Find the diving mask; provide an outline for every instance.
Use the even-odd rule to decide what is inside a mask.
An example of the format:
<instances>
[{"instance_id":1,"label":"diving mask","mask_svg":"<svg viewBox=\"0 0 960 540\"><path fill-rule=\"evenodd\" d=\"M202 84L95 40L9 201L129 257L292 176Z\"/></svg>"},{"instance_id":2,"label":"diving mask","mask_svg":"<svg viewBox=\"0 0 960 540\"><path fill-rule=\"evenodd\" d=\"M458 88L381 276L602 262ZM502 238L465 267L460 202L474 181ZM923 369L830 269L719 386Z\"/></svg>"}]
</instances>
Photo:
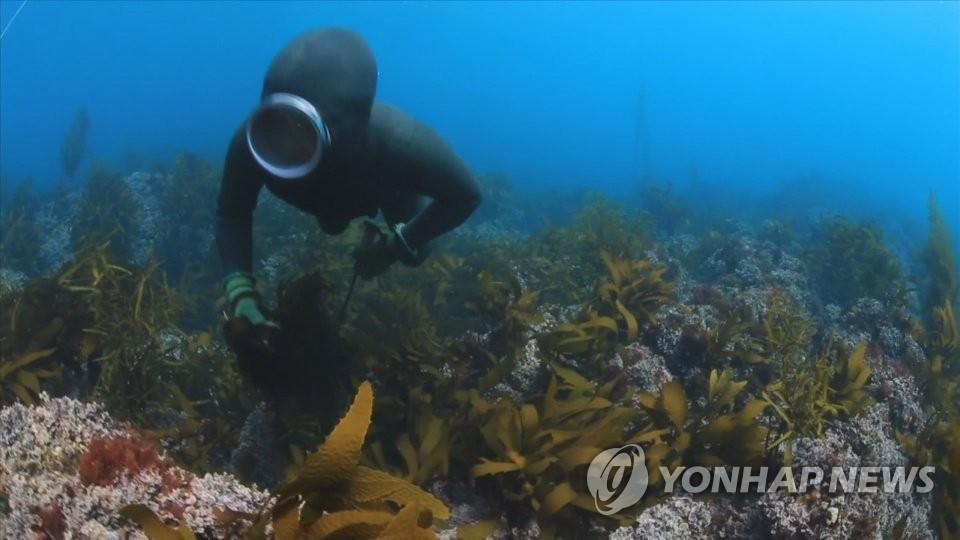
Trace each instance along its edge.
<instances>
[{"instance_id":1,"label":"diving mask","mask_svg":"<svg viewBox=\"0 0 960 540\"><path fill-rule=\"evenodd\" d=\"M296 179L304 177L314 170L322 159L323 153L330 147L330 133L324 121L314 106L306 100L296 95L285 93L276 93L267 96L247 122L246 131L247 144L253 156L260 166L273 175L283 179Z\"/></svg>"}]
</instances>

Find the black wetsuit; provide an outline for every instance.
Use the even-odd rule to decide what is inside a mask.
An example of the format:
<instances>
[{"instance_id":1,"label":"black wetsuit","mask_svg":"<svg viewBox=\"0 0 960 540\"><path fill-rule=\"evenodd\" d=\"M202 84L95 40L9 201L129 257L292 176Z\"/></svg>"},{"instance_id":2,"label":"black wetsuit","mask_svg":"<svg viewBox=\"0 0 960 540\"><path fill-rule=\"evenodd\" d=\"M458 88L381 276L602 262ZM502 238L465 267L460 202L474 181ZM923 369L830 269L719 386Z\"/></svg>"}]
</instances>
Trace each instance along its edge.
<instances>
[{"instance_id":1,"label":"black wetsuit","mask_svg":"<svg viewBox=\"0 0 960 540\"><path fill-rule=\"evenodd\" d=\"M293 42L272 64L265 83L264 94L279 91L293 93L311 101L326 118L333 118L334 149L309 176L293 181L274 177L256 163L246 143L243 125L234 134L227 153L217 210L216 239L225 272L252 272L252 218L261 188L265 185L275 196L316 217L324 232L337 235L346 229L352 219L382 212L388 223L405 222L404 237L411 246L425 253L427 242L464 222L480 203L480 191L468 167L439 134L422 122L391 105L373 101L368 64L375 66L372 55L354 43L357 38L349 33L315 32ZM349 151L337 151L336 127L358 119L366 126L351 140Z\"/></svg>"}]
</instances>

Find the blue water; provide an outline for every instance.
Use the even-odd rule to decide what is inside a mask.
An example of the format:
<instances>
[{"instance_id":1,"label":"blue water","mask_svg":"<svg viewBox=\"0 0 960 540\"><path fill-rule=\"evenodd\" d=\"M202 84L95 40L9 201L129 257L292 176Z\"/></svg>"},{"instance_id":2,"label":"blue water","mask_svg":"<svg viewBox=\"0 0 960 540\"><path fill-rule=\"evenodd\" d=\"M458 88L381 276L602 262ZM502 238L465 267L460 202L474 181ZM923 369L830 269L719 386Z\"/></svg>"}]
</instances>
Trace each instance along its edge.
<instances>
[{"instance_id":1,"label":"blue water","mask_svg":"<svg viewBox=\"0 0 960 540\"><path fill-rule=\"evenodd\" d=\"M775 190L785 181L819 182L810 192L878 220L899 219L925 233L928 188L934 188L954 231L960 230L960 6L957 2L631 3L205 2L61 2L29 0L0 44L0 170L11 181L31 175L42 188L60 180L59 145L79 105L87 106L91 115L90 155L121 163L130 152L169 161L178 150L191 150L220 162L230 133L255 105L265 68L274 54L293 36L316 25L350 25L364 33L377 55L380 69L379 98L397 104L438 128L477 171L505 171L522 190L590 185L629 198L641 171L681 187L695 174L735 201ZM1 0L0 26L6 26L22 1Z\"/></svg>"}]
</instances>

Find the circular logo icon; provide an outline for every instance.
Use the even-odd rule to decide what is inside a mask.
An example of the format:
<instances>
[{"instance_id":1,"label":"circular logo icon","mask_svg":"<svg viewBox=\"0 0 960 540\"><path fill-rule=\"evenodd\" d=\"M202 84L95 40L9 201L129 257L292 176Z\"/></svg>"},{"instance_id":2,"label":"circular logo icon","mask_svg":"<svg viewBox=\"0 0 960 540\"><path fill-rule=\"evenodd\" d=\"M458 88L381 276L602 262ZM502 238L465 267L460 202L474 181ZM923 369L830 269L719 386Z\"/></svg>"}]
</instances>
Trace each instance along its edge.
<instances>
[{"instance_id":1,"label":"circular logo icon","mask_svg":"<svg viewBox=\"0 0 960 540\"><path fill-rule=\"evenodd\" d=\"M604 515L612 515L638 502L647 488L648 477L643 449L638 444L630 444L617 448L604 450L593 459L587 471L587 486L594 498L597 511Z\"/></svg>"}]
</instances>

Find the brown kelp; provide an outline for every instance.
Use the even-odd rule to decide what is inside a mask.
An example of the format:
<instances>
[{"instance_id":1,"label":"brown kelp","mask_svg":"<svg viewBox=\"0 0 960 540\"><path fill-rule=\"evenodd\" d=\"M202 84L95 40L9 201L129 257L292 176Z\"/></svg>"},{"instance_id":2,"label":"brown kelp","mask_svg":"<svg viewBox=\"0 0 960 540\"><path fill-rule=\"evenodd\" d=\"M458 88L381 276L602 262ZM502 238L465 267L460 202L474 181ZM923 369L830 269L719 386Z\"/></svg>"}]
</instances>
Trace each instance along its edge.
<instances>
[{"instance_id":1,"label":"brown kelp","mask_svg":"<svg viewBox=\"0 0 960 540\"><path fill-rule=\"evenodd\" d=\"M664 265L658 265L648 260L631 261L617 258L607 252L602 252L601 256L610 275L598 283L594 297L583 306L574 321L561 324L543 338L544 345L560 353L581 355L595 362L602 360L611 352L620 352L621 347L636 340L642 325L652 322L658 308L670 301L673 293L673 284L664 278L668 268Z\"/></svg>"},{"instance_id":2,"label":"brown kelp","mask_svg":"<svg viewBox=\"0 0 960 540\"><path fill-rule=\"evenodd\" d=\"M805 362L802 356L792 355L782 357L779 367L779 376L763 390L765 400L781 420L778 437L770 443L771 449L798 436L823 437L828 421L856 414L871 402L864 388L871 374L871 369L865 358L867 343L861 343L845 357L838 354L837 360L833 362L834 351L829 347L820 353L810 362Z\"/></svg>"},{"instance_id":3,"label":"brown kelp","mask_svg":"<svg viewBox=\"0 0 960 540\"><path fill-rule=\"evenodd\" d=\"M527 506L535 512L545 538L557 535L560 524L568 524L576 530L575 509L597 512L597 507L586 486L586 468L602 449L619 446L627 439L627 424L637 418L638 411L610 400L614 384L597 387L572 370L557 369L542 397L527 403L517 403L507 400L491 404L474 392L471 399L473 422L482 436L483 450L470 470L470 477L482 489L493 489L507 500ZM566 532L559 536L569 537Z\"/></svg>"},{"instance_id":4,"label":"brown kelp","mask_svg":"<svg viewBox=\"0 0 960 540\"><path fill-rule=\"evenodd\" d=\"M923 382L923 404L928 417L926 423L915 434L898 430L897 437L903 445L905 451L917 465L936 467L935 492L936 523L943 538L960 538L960 491L957 487L960 483L960 333L955 313L958 291L955 258L947 228L932 191L930 197L930 212L931 228L927 243L921 255L922 260L929 274L928 291L924 302L926 327L917 320L914 325L914 337L923 347L925 361L920 367L919 377Z\"/></svg>"},{"instance_id":5,"label":"brown kelp","mask_svg":"<svg viewBox=\"0 0 960 540\"><path fill-rule=\"evenodd\" d=\"M323 538L351 530L365 532L364 536L373 536L397 528L397 534L409 534L416 538L423 533L415 530L428 528L434 516L442 520L451 516L446 506L430 494L403 480L358 464L373 408L373 390L369 382L363 382L360 386L353 404L319 449L306 458L300 471L275 490L276 502L271 510L260 517L260 527L272 522L278 538ZM407 509L396 514L385 504L388 500Z\"/></svg>"},{"instance_id":6,"label":"brown kelp","mask_svg":"<svg viewBox=\"0 0 960 540\"><path fill-rule=\"evenodd\" d=\"M18 270L28 275L38 275L41 271L42 265L39 247L43 240L44 233L37 218L40 202L31 192L33 183L31 179L27 179L20 183L12 194L0 204L0 260L6 268Z\"/></svg>"},{"instance_id":7,"label":"brown kelp","mask_svg":"<svg viewBox=\"0 0 960 540\"><path fill-rule=\"evenodd\" d=\"M883 240L883 234L879 226L870 222L855 222L843 217L825 218L816 230L813 242L804 252L804 259L812 272L825 300L849 307L860 297L869 297L901 305L905 303L907 280L899 262Z\"/></svg>"},{"instance_id":8,"label":"brown kelp","mask_svg":"<svg viewBox=\"0 0 960 540\"><path fill-rule=\"evenodd\" d=\"M951 237L945 218L940 210L935 194L931 191L929 197L929 209L930 229L927 241L921 253L921 260L929 277L929 281L925 285L927 290L922 306L926 322L933 322L932 317L934 310L943 304L950 304L954 310L960 308L960 279L953 250Z\"/></svg>"},{"instance_id":9,"label":"brown kelp","mask_svg":"<svg viewBox=\"0 0 960 540\"><path fill-rule=\"evenodd\" d=\"M819 246L780 245L790 233L771 223L764 240L730 223L702 236L650 240L650 216L635 215L602 196L591 199L573 222L524 237L501 227L464 227L436 241L429 260L417 268L396 265L378 279L354 282L350 252L370 228L358 221L339 236L322 234L313 219L266 196L257 209L254 265L265 311L280 329L254 329L239 319L224 324L217 271L209 267L214 189L220 170L194 156L180 155L171 174L146 189L160 200L163 245L137 252L161 258L132 257L130 246L144 247L137 228L124 225L129 208L113 217L101 193L83 192L74 241L110 238L78 251L65 267L0 301L0 399L30 402L43 390L103 400L112 411L158 439L176 460L197 472L230 471L244 479L274 485L282 499L257 516L223 512L224 519L268 522L296 538L328 532L430 536L429 501L403 503L378 496L397 487L471 486L511 529L536 523L544 533L572 537L635 521L634 513L663 500L655 495L611 519L601 516L585 482L587 465L602 449L637 443L646 452L651 483L660 486L659 467L775 464L796 437L830 438L844 430L832 430L884 396L870 380L896 376L906 386L914 375L923 380L929 424L905 428L900 436L909 455L955 479L958 387L956 309L938 298L926 324L908 337L881 304L870 325L851 333L844 309L864 295L899 302L897 263L875 229L856 222L829 219L820 228ZM37 243L28 215L11 215L3 250ZM153 514L131 506L124 513L157 534L188 534ZM943 531L956 529L949 519L960 497L946 487L937 493ZM90 178L93 192L116 188L121 208L128 198L117 179L98 172ZM347 433L353 440L348 460L329 455ZM746 280L733 269L749 258L756 273ZM812 270L823 293L819 299L804 279ZM334 426L357 387L352 411ZM461 532L465 537L494 526L489 522ZM940 240L927 251L944 260ZM678 216L662 228L688 226ZM792 249L795 263L779 265ZM16 263L30 273L40 264ZM286 467L291 476L275 485ZM377 407L368 410L375 389Z\"/></svg>"},{"instance_id":10,"label":"brown kelp","mask_svg":"<svg viewBox=\"0 0 960 540\"><path fill-rule=\"evenodd\" d=\"M720 372L713 370L710 376L706 406L692 408L683 384L676 380L666 383L659 393L642 393L637 396L638 402L647 415L640 431L628 442L647 444L646 457L650 485L658 485L663 479L659 472L660 465L672 470L682 465L722 466L733 465L747 466L759 464L767 451L764 445L769 429L759 423L759 417L769 405L761 399L751 399L737 409L736 401L746 386L745 381L734 381L732 372L728 370Z\"/></svg>"},{"instance_id":11,"label":"brown kelp","mask_svg":"<svg viewBox=\"0 0 960 540\"><path fill-rule=\"evenodd\" d=\"M99 245L109 240L108 248L111 256L125 262L132 259L134 235L137 229L139 208L129 187L124 180L121 174L102 161L97 161L91 167L83 187L71 225L71 230L73 245L80 247L91 245Z\"/></svg>"},{"instance_id":12,"label":"brown kelp","mask_svg":"<svg viewBox=\"0 0 960 540\"><path fill-rule=\"evenodd\" d=\"M8 403L18 398L25 403L33 403L42 390L62 392L71 380L75 384L89 383L87 376L87 362L101 351L100 338L91 328L94 317L80 293L71 289L55 279L45 278L31 281L20 295L3 297L0 304L0 401Z\"/></svg>"},{"instance_id":13,"label":"brown kelp","mask_svg":"<svg viewBox=\"0 0 960 540\"><path fill-rule=\"evenodd\" d=\"M240 514L227 508L221 509L220 516L225 525L234 520L242 519L254 522L246 537L250 539L266 538L266 525L272 525L274 538L281 540L340 538L347 537L374 538L437 538L430 528L434 517L444 520L450 517L449 509L439 500L408 482L358 463L372 414L374 400L372 387L368 381L361 385L350 408L317 451L308 455L297 472L277 487L268 506L257 515ZM193 532L182 522L175 527L166 526L152 510L142 505L128 505L120 510L121 515L137 522L151 538L194 538ZM400 511L394 510L391 504L399 505Z\"/></svg>"}]
</instances>

